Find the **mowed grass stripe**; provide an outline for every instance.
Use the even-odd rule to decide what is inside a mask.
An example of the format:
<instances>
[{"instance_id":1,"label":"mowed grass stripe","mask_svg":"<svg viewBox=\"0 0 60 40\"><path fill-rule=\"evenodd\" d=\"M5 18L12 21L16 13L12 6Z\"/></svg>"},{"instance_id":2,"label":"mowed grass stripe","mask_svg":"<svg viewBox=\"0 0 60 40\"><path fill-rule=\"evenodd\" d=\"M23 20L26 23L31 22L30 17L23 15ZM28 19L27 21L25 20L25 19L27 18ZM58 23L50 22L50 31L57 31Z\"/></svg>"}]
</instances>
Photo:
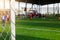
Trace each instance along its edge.
<instances>
[{"instance_id":1,"label":"mowed grass stripe","mask_svg":"<svg viewBox=\"0 0 60 40\"><path fill-rule=\"evenodd\" d=\"M45 28L50 29L52 29L55 30L53 29L60 30L60 21L51 21L53 22L49 21L34 21L30 20L32 21L28 20L19 20L21 21L17 20L16 23L17 24L16 27L22 27L35 28L43 28L47 29Z\"/></svg>"},{"instance_id":2,"label":"mowed grass stripe","mask_svg":"<svg viewBox=\"0 0 60 40\"><path fill-rule=\"evenodd\" d=\"M56 32L60 32L60 30L53 30L45 29L35 28L31 28L19 27L15 27L21 29L33 30L38 30L49 31Z\"/></svg>"}]
</instances>

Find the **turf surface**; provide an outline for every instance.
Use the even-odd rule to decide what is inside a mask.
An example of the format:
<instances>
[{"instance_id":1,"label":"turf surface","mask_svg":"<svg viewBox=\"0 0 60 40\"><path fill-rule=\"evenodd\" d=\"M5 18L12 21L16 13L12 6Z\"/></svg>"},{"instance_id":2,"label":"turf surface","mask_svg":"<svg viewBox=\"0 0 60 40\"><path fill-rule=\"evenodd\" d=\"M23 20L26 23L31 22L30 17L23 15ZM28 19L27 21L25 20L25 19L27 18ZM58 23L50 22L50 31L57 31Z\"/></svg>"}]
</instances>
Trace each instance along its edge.
<instances>
[{"instance_id":1,"label":"turf surface","mask_svg":"<svg viewBox=\"0 0 60 40\"><path fill-rule=\"evenodd\" d=\"M47 19L41 18L35 18L37 19L29 20L30 19L24 20L16 20L16 40L60 40L60 21L56 19L51 18L53 19L48 18L50 19L46 18ZM9 31L9 24L6 24L6 27L4 28L6 28L3 33L3 37L2 37L0 37L0 40L5 40L2 38L4 37L5 39L8 29ZM3 28L2 29L2 24L0 22L0 34L2 32ZM6 39L7 40L9 40L10 34L10 32L7 33L9 33Z\"/></svg>"},{"instance_id":2,"label":"turf surface","mask_svg":"<svg viewBox=\"0 0 60 40\"><path fill-rule=\"evenodd\" d=\"M60 40L60 21L56 19L34 19L32 20L17 20L16 23L16 40Z\"/></svg>"}]
</instances>

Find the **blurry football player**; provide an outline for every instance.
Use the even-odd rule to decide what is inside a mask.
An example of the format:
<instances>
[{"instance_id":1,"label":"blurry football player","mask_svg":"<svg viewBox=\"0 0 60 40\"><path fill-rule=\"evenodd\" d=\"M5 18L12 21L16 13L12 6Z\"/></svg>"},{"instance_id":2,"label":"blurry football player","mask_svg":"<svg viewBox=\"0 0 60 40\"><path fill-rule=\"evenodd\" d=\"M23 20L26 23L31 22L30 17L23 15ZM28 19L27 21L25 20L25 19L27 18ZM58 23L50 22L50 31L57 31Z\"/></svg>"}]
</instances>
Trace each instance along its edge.
<instances>
[{"instance_id":1,"label":"blurry football player","mask_svg":"<svg viewBox=\"0 0 60 40\"><path fill-rule=\"evenodd\" d=\"M5 25L6 19L6 16L3 12L2 19L2 26L4 29Z\"/></svg>"}]
</instances>

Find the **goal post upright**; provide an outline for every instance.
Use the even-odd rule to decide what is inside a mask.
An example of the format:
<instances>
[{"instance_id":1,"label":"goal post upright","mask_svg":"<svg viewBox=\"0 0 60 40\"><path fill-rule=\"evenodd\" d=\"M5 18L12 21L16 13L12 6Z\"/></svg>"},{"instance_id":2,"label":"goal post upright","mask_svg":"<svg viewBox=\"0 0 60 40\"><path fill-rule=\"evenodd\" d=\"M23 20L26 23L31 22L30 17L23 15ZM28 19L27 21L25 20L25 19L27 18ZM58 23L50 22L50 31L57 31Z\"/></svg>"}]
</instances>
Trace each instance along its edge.
<instances>
[{"instance_id":1,"label":"goal post upright","mask_svg":"<svg viewBox=\"0 0 60 40\"><path fill-rule=\"evenodd\" d=\"M15 10L15 0L10 0L10 6L11 18L11 40L16 40L15 37L15 12L12 10Z\"/></svg>"}]
</instances>

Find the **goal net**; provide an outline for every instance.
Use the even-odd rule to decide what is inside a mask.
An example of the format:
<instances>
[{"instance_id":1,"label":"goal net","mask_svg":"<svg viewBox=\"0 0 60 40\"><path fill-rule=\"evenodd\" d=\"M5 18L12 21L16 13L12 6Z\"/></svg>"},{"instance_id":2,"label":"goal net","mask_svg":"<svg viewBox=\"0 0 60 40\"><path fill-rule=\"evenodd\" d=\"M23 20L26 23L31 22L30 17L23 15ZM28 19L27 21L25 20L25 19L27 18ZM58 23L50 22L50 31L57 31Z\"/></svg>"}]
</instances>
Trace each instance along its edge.
<instances>
[{"instance_id":1,"label":"goal net","mask_svg":"<svg viewBox=\"0 0 60 40\"><path fill-rule=\"evenodd\" d=\"M15 4L14 6L15 0L0 0L0 40L15 40L15 15L16 11L15 13L15 6L14 8Z\"/></svg>"}]
</instances>

